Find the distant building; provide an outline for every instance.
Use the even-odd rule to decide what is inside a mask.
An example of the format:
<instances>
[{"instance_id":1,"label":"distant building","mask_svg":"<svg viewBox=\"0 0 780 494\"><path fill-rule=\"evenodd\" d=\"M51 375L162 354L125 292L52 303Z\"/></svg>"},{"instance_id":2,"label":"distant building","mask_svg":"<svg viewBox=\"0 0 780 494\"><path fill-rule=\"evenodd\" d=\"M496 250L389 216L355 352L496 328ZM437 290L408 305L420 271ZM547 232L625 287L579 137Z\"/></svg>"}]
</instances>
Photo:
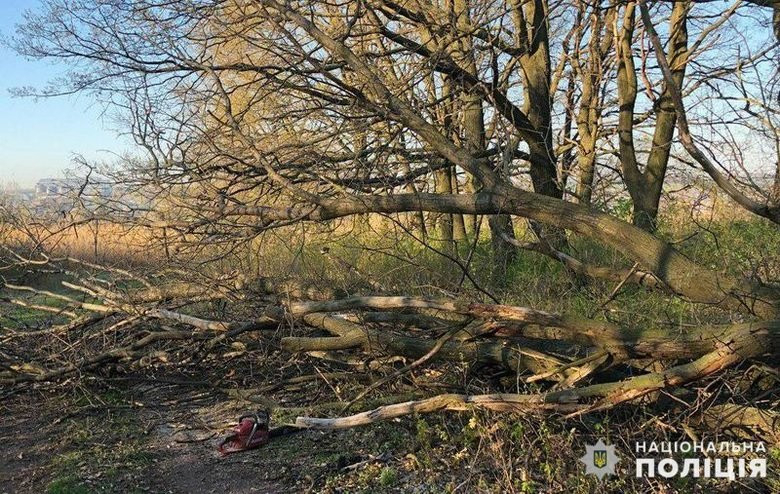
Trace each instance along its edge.
<instances>
[{"instance_id":1,"label":"distant building","mask_svg":"<svg viewBox=\"0 0 780 494\"><path fill-rule=\"evenodd\" d=\"M13 188L9 189L0 189L0 197L3 203L11 205L24 204L32 202L36 198L36 193L34 189L24 189Z\"/></svg>"},{"instance_id":2,"label":"distant building","mask_svg":"<svg viewBox=\"0 0 780 494\"><path fill-rule=\"evenodd\" d=\"M113 192L111 184L105 183L101 183L89 182L85 187L82 179L75 178L69 179L45 178L39 180L35 187L35 199L40 199L60 197L72 197L76 194L81 193L81 195L97 198L101 197L104 198L111 197Z\"/></svg>"},{"instance_id":3,"label":"distant building","mask_svg":"<svg viewBox=\"0 0 780 494\"><path fill-rule=\"evenodd\" d=\"M44 216L53 213L59 216L65 216L79 205L88 209L95 210L113 195L113 187L107 183L97 183L90 181L85 185L84 178L45 178L39 180L35 186L33 195L30 204L37 215Z\"/></svg>"},{"instance_id":4,"label":"distant building","mask_svg":"<svg viewBox=\"0 0 780 494\"><path fill-rule=\"evenodd\" d=\"M54 197L66 195L70 188L64 179L45 178L40 180L36 183L35 190L35 195L36 199L40 199L48 197Z\"/></svg>"},{"instance_id":5,"label":"distant building","mask_svg":"<svg viewBox=\"0 0 780 494\"><path fill-rule=\"evenodd\" d=\"M139 191L131 189L125 184L113 182L106 178L93 174L85 186L85 177L59 178L45 178L38 180L34 187L29 189L22 189L14 186L5 188L0 185L0 207L22 207L42 219L57 220L71 218L71 215L90 211L98 214L126 218L142 214L150 210L154 201Z\"/></svg>"}]
</instances>

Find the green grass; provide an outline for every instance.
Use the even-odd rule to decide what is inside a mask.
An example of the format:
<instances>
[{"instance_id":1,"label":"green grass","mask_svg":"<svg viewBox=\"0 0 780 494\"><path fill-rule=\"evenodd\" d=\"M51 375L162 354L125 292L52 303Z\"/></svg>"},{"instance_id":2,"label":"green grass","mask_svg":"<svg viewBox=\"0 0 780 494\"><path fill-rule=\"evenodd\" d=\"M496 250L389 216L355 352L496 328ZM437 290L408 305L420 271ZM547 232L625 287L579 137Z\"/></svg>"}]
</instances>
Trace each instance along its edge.
<instances>
[{"instance_id":1,"label":"green grass","mask_svg":"<svg viewBox=\"0 0 780 494\"><path fill-rule=\"evenodd\" d=\"M126 492L123 479L129 474L137 474L150 465L153 459L144 444L145 438L143 429L134 417L131 411L112 411L109 419L103 414L80 417L68 422L60 451L65 451L52 459L50 466L54 479L48 486L48 493ZM124 403L123 397L119 391L109 390L96 397L101 401L108 404Z\"/></svg>"},{"instance_id":2,"label":"green grass","mask_svg":"<svg viewBox=\"0 0 780 494\"><path fill-rule=\"evenodd\" d=\"M57 478L49 484L46 490L47 494L91 494L93 491L79 481L77 477L66 475Z\"/></svg>"},{"instance_id":3,"label":"green grass","mask_svg":"<svg viewBox=\"0 0 780 494\"><path fill-rule=\"evenodd\" d=\"M51 312L19 305L8 302L2 302L3 309L0 313L0 328L20 329L26 327L36 327L54 324L61 324L67 321L67 317ZM20 300L30 304L47 306L62 309L66 308L67 302L60 299L43 294L0 288L0 297ZM44 277L29 283L23 281L21 284L28 284L40 290L45 290L55 293L73 296L73 292L69 291L58 282L54 283L50 278ZM75 299L81 299L77 295Z\"/></svg>"}]
</instances>

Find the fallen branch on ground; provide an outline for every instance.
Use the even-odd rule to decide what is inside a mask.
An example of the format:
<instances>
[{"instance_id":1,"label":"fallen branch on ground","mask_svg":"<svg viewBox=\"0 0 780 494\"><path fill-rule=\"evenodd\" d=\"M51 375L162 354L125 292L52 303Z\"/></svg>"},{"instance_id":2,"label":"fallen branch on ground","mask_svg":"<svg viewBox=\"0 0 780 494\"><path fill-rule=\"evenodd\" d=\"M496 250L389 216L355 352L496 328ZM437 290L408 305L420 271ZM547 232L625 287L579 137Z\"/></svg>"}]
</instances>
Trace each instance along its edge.
<instances>
[{"instance_id":1,"label":"fallen branch on ground","mask_svg":"<svg viewBox=\"0 0 780 494\"><path fill-rule=\"evenodd\" d=\"M291 281L276 282L266 279L243 282L247 290L240 297L261 292L263 304L250 320L222 320L191 314L192 301L214 300L220 297L191 285L179 291L153 287L151 283L141 283L144 297L118 291L111 283L96 283L92 278L62 282L74 295L51 292L24 285L6 284L7 288L56 301L39 308L48 312L68 312L73 322L41 330L10 330L0 344L68 336L67 358L55 351L27 361L4 351L0 355L0 386L14 386L22 383L55 381L81 372L94 372L108 364L122 362L137 366L185 348L200 358L251 332L291 328L271 343L290 353L303 353L330 361L358 362L360 368L386 373L346 403L348 407L412 371L443 362L500 367L503 372L516 375L515 382L538 383L543 391L529 394L448 394L393 404L343 418L298 418L298 427L343 428L414 413L481 408L519 413L554 412L569 417L614 407L661 390L698 381L750 358L777 362L780 345L780 321L774 320L725 325L680 327L628 327L604 320L559 314L532 308L440 298L397 296L362 296L327 298L333 291ZM777 424L757 413L742 413L739 422L764 430ZM649 359L676 363L665 370L630 376ZM622 282L634 276L633 270L623 274ZM114 341L111 345L100 347L99 341ZM404 366L393 367L402 359Z\"/></svg>"}]
</instances>

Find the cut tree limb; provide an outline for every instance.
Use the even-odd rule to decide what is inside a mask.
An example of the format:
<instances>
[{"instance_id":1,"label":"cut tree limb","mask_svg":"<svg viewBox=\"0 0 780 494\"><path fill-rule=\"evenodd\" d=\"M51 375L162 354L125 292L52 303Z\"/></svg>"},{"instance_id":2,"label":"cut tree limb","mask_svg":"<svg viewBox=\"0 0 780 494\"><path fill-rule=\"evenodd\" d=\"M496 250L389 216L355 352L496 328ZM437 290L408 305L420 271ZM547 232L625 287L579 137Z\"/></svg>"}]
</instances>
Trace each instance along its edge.
<instances>
[{"instance_id":1,"label":"cut tree limb","mask_svg":"<svg viewBox=\"0 0 780 494\"><path fill-rule=\"evenodd\" d=\"M323 329L337 336L335 342L321 341L329 338L319 339L282 338L282 348L293 348L297 345L302 345L307 348L301 351L322 350L322 348L311 348L316 339L327 345L332 345L338 348L346 345L362 347L367 353L374 354L401 355L406 357L418 359L429 353L436 345L436 341L389 333L358 325L344 319L320 313L303 315L303 321L311 326ZM527 369L535 373L541 373L567 364L560 359L519 343L507 344L503 342L486 341L482 342L470 341L466 342L446 342L430 359L437 360L501 365L514 372ZM577 369L565 369L564 374L575 373Z\"/></svg>"},{"instance_id":2,"label":"cut tree limb","mask_svg":"<svg viewBox=\"0 0 780 494\"><path fill-rule=\"evenodd\" d=\"M696 358L715 349L722 340L735 332L762 329L767 332L767 344L771 347L780 337L780 321L767 321L728 325L700 326L674 330L667 328L625 328L611 322L553 313L530 308L506 305L473 303L447 299L434 299L397 296L362 296L326 301L304 302L291 302L287 308L297 318L313 312L335 312L366 309L382 310L421 309L455 313L489 321L496 327L525 337L543 340L560 340L599 347L620 358Z\"/></svg>"},{"instance_id":3,"label":"cut tree limb","mask_svg":"<svg viewBox=\"0 0 780 494\"><path fill-rule=\"evenodd\" d=\"M322 429L338 429L358 426L415 413L427 413L445 410L464 410L479 408L519 413L528 413L542 411L556 411L569 414L568 417L612 407L618 404L635 399L653 391L694 381L748 358L763 355L767 350L762 337L765 330L739 330L730 339L723 341L720 347L692 362L670 368L664 371L635 377L618 382L599 384L567 390L536 394L508 394L468 395L449 394L436 396L426 399L379 407L373 410L339 418L298 417L295 423L297 427ZM596 403L587 403L593 399L597 399ZM776 348L771 350L776 353Z\"/></svg>"}]
</instances>

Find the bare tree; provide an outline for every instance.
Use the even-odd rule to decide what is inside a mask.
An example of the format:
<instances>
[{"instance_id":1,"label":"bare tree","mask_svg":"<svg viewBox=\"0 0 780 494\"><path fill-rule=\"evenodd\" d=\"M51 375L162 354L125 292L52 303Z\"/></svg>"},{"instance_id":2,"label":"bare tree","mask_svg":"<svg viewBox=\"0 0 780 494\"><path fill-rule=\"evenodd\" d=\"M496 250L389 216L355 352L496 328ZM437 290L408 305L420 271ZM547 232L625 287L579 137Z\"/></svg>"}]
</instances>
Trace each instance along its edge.
<instances>
[{"instance_id":1,"label":"bare tree","mask_svg":"<svg viewBox=\"0 0 780 494\"><path fill-rule=\"evenodd\" d=\"M117 294L88 289L104 300L100 311L173 321L210 332L284 323L286 315L332 334L327 338L291 337L280 344L291 352L359 348L368 352L405 355L424 362L433 357L501 363L557 382L564 389L529 395L467 397L451 395L382 411L376 417L475 405L504 410L553 409L576 413L608 407L661 389L699 379L748 358L778 359L777 313L780 296L777 286L699 265L653 233L667 167L675 153L675 127L685 152L743 208L776 221L776 203L758 203L750 194L775 197L756 182L749 193L725 178L692 135L684 102L733 77L734 68L752 67L761 77L772 47L709 67L720 53L711 41L714 33L725 29L738 45L738 30L728 24L744 11L771 13L759 6L737 4L711 21L694 15L699 6L687 1L648 7L643 0L602 4L540 0L425 3L382 0L336 4L314 0L188 0L184 1L46 0L42 12L29 14L14 43L23 55L69 62L72 72L43 92L50 95L87 90L122 109L137 142L149 152L148 160L123 170L124 180L145 193L156 206L134 217L134 223L176 236L184 247L173 258L207 246L226 249L275 229L314 222L320 224L355 215L411 213L398 221L410 235L440 229L446 245L466 233L479 237L480 217L487 214L499 273L511 262L513 248L528 248L555 259L575 274L664 290L690 301L710 305L754 322L690 329L625 328L607 321L548 313L523 307L389 296L278 303L259 319L231 324L193 319L143 300L136 305L120 303ZM341 311L432 310L478 320L476 332L437 341L387 334L329 314ZM620 170L634 205L634 225L591 206L591 191L600 167ZM602 367L608 356L622 362L648 358L685 359L685 363L625 380L576 388L571 386ZM581 235L618 251L634 266L630 269L590 265L566 252L567 235ZM595 354L561 360L546 349L551 340L597 347ZM515 238L512 217L528 219L539 241L526 245ZM488 338L503 329L518 337L542 340L538 346L512 341L511 351ZM563 179L572 168L577 163L576 203L565 200ZM747 109L774 115L766 95ZM64 367L21 379L38 380L74 371ZM132 353L166 335L151 337L121 349ZM264 286L264 291L293 297L288 286ZM441 250L469 274L453 248ZM741 84L743 95L762 89L762 84ZM704 119L696 127L702 129L725 123ZM645 147L635 145L639 133L651 136ZM308 427L345 425L303 420ZM638 155L648 154L641 171ZM364 423L364 415L345 423Z\"/></svg>"}]
</instances>

